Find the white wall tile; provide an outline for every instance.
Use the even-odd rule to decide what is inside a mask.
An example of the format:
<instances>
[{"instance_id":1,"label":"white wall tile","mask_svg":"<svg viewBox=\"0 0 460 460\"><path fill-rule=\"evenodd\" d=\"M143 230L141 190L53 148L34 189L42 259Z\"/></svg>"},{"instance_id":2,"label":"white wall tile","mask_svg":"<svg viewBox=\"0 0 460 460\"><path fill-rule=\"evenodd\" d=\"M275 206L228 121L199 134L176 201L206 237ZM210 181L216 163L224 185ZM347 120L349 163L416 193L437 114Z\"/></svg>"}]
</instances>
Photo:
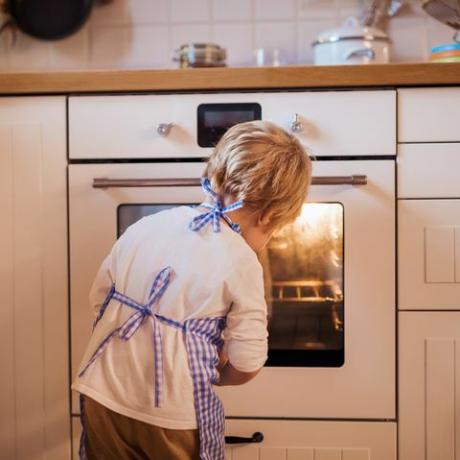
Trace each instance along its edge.
<instances>
[{"instance_id":1,"label":"white wall tile","mask_svg":"<svg viewBox=\"0 0 460 460\"><path fill-rule=\"evenodd\" d=\"M9 58L10 68L22 70L39 70L49 68L50 60L50 42L36 39L28 36L23 33L18 31L16 35L16 41L9 51Z\"/></svg>"},{"instance_id":2,"label":"white wall tile","mask_svg":"<svg viewBox=\"0 0 460 460\"><path fill-rule=\"evenodd\" d=\"M91 28L90 33L91 40L90 47L90 66L94 68L111 68L122 67L125 60L129 60L133 31L130 27L124 26L118 26Z\"/></svg>"},{"instance_id":3,"label":"white wall tile","mask_svg":"<svg viewBox=\"0 0 460 460\"><path fill-rule=\"evenodd\" d=\"M212 5L212 16L213 20L221 22L226 21L248 21L252 20L253 14L253 2L250 0L213 0Z\"/></svg>"},{"instance_id":4,"label":"white wall tile","mask_svg":"<svg viewBox=\"0 0 460 460\"><path fill-rule=\"evenodd\" d=\"M332 19L330 18L338 19L338 9L335 3L335 0L298 0L298 17L302 19Z\"/></svg>"},{"instance_id":5,"label":"white wall tile","mask_svg":"<svg viewBox=\"0 0 460 460\"><path fill-rule=\"evenodd\" d=\"M227 65L236 66L241 66L254 65L254 52L253 29L252 25L248 23L216 23L213 25L212 36L212 42L213 42L221 46L227 50Z\"/></svg>"},{"instance_id":6,"label":"white wall tile","mask_svg":"<svg viewBox=\"0 0 460 460\"><path fill-rule=\"evenodd\" d=\"M312 64L314 52L311 45L320 33L326 30L334 28L336 26L336 22L331 19L320 19L312 21L305 21L299 22L298 27L297 39L298 59L299 64Z\"/></svg>"},{"instance_id":7,"label":"white wall tile","mask_svg":"<svg viewBox=\"0 0 460 460\"><path fill-rule=\"evenodd\" d=\"M281 20L294 19L296 11L295 4L296 4L295 0L255 0L255 20Z\"/></svg>"},{"instance_id":8,"label":"white wall tile","mask_svg":"<svg viewBox=\"0 0 460 460\"><path fill-rule=\"evenodd\" d=\"M363 17L362 16L362 0L335 0L335 6L337 10L340 21L341 21L351 16L359 18Z\"/></svg>"},{"instance_id":9,"label":"white wall tile","mask_svg":"<svg viewBox=\"0 0 460 460\"><path fill-rule=\"evenodd\" d=\"M259 23L255 25L255 49L262 48L270 52L276 49L280 51L280 59L282 64L293 64L297 62L296 41L296 25L292 22L268 22L266 23Z\"/></svg>"},{"instance_id":10,"label":"white wall tile","mask_svg":"<svg viewBox=\"0 0 460 460\"><path fill-rule=\"evenodd\" d=\"M131 67L174 67L170 51L170 47L169 32L167 26L140 26L135 29L133 37L132 46L128 65Z\"/></svg>"},{"instance_id":11,"label":"white wall tile","mask_svg":"<svg viewBox=\"0 0 460 460\"><path fill-rule=\"evenodd\" d=\"M89 27L86 25L76 33L68 37L50 44L50 65L54 68L71 68L73 69L84 68L88 65L89 57Z\"/></svg>"},{"instance_id":12,"label":"white wall tile","mask_svg":"<svg viewBox=\"0 0 460 460\"><path fill-rule=\"evenodd\" d=\"M84 68L163 67L177 67L171 60L173 50L184 43L213 41L228 49L228 65L250 65L255 63L254 52L255 48L266 48L270 52L274 49L280 50L282 63L312 63L313 53L310 44L321 31L336 27L349 15L360 15L363 0L116 0L106 5L95 5L88 24L77 33L63 40L52 42L45 42L31 38L19 32L17 42L13 47L10 34L4 33L0 38L0 70L7 71L23 70ZM393 43L393 61L417 61L428 59L431 47L438 44L452 42L453 30L431 18L423 11L419 0L407 0L405 8L389 22L388 31Z\"/></svg>"},{"instance_id":13,"label":"white wall tile","mask_svg":"<svg viewBox=\"0 0 460 460\"><path fill-rule=\"evenodd\" d=\"M392 42L390 61L421 61L428 58L428 48L426 30L425 18L413 17L395 17L389 22L388 33Z\"/></svg>"},{"instance_id":14,"label":"white wall tile","mask_svg":"<svg viewBox=\"0 0 460 460\"><path fill-rule=\"evenodd\" d=\"M170 0L117 0L107 4L96 4L92 12L91 21L95 24L108 25L151 24L164 24L168 23L170 15Z\"/></svg>"},{"instance_id":15,"label":"white wall tile","mask_svg":"<svg viewBox=\"0 0 460 460\"><path fill-rule=\"evenodd\" d=\"M91 67L111 68L122 67L163 67L172 66L170 55L170 45L167 26L138 26L134 29L123 26L117 26L115 27L102 27L95 30L92 40L91 59ZM113 46L115 42L117 46Z\"/></svg>"},{"instance_id":16,"label":"white wall tile","mask_svg":"<svg viewBox=\"0 0 460 460\"><path fill-rule=\"evenodd\" d=\"M211 0L171 0L171 19L173 23L205 22L211 20L210 10L211 12Z\"/></svg>"}]
</instances>

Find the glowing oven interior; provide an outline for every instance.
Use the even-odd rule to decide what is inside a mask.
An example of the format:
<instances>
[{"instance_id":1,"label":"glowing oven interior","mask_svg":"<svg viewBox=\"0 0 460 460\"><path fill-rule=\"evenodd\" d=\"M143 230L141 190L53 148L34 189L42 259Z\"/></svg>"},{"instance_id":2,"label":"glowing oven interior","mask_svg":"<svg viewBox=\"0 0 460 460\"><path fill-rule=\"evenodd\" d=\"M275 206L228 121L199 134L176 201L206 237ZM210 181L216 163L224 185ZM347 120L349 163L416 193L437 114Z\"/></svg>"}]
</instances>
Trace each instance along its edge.
<instances>
[{"instance_id":1,"label":"glowing oven interior","mask_svg":"<svg viewBox=\"0 0 460 460\"><path fill-rule=\"evenodd\" d=\"M264 269L264 278L269 315L269 355L267 366L336 367L344 364L344 257L343 253L344 223L343 206L339 203L308 203L303 206L301 214L293 224L289 225L273 236L266 248L259 256ZM145 216L176 205L148 205L126 204L118 207L118 235L122 234L127 227Z\"/></svg>"}]
</instances>

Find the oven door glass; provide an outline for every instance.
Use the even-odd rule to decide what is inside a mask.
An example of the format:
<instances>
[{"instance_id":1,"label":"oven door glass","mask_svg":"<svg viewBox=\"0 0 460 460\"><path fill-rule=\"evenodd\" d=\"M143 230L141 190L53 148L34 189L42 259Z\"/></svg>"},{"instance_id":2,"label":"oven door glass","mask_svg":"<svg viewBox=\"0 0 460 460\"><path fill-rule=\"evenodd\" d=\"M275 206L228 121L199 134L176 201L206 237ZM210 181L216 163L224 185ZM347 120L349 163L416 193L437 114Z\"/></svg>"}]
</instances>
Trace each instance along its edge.
<instances>
[{"instance_id":1,"label":"oven door glass","mask_svg":"<svg viewBox=\"0 0 460 460\"><path fill-rule=\"evenodd\" d=\"M274 235L263 252L258 255L264 268L266 294L269 314L269 353L268 366L317 367L338 367L344 365L344 299L343 290L344 266L343 235L344 231L343 206L339 203L309 203L303 205L301 214L294 223L287 226Z\"/></svg>"},{"instance_id":2,"label":"oven door glass","mask_svg":"<svg viewBox=\"0 0 460 460\"><path fill-rule=\"evenodd\" d=\"M344 257L343 253L344 231L344 216L342 203L309 203L303 205L301 214L295 222L287 226L273 236L267 246L259 255L264 271L264 279L269 316L269 357L266 366L307 367L338 367L344 365ZM174 204L123 204L118 207L117 218L117 232L119 237L127 227L143 217L178 205Z\"/></svg>"}]
</instances>

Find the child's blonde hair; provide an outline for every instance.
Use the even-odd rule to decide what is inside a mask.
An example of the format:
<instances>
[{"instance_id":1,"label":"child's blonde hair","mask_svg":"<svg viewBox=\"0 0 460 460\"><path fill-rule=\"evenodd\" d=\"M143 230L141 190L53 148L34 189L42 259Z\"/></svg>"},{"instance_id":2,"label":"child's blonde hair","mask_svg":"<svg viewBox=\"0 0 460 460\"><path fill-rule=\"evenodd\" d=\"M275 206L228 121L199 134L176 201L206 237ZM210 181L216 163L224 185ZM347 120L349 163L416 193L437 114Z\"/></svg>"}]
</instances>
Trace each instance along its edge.
<instances>
[{"instance_id":1,"label":"child's blonde hair","mask_svg":"<svg viewBox=\"0 0 460 460\"><path fill-rule=\"evenodd\" d=\"M306 197L311 178L311 161L306 151L296 137L270 122L260 121L253 121L235 125L224 134L209 159L205 172L211 183L213 188L221 197L230 196L238 200L243 200L245 204L259 213L259 222L274 229L293 221L299 214Z\"/></svg>"}]
</instances>

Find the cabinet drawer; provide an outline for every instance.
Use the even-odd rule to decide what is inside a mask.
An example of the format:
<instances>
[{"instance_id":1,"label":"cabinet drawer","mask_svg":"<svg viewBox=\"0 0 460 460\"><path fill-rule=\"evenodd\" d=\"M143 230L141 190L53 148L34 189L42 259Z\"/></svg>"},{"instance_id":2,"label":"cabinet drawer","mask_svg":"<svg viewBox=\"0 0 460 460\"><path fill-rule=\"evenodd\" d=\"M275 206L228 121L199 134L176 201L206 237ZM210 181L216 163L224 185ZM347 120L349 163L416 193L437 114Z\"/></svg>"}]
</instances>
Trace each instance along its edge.
<instances>
[{"instance_id":1,"label":"cabinet drawer","mask_svg":"<svg viewBox=\"0 0 460 460\"><path fill-rule=\"evenodd\" d=\"M460 181L458 175L460 168L460 143L446 143L442 144L402 144L398 146L397 170L398 198L455 198L460 197Z\"/></svg>"},{"instance_id":2,"label":"cabinet drawer","mask_svg":"<svg viewBox=\"0 0 460 460\"><path fill-rule=\"evenodd\" d=\"M69 154L71 159L112 158L196 158L208 156L213 149L200 147L197 142L197 107L203 103L259 103L262 110L262 119L272 121L289 130L296 114L302 125L302 131L297 134L299 138L310 150L313 155L320 156L349 155L396 155L396 99L394 91L333 91L326 92L242 93L209 94L129 95L103 96L77 96L69 98ZM174 123L168 135L164 138L157 133L157 126L161 123Z\"/></svg>"},{"instance_id":3,"label":"cabinet drawer","mask_svg":"<svg viewBox=\"0 0 460 460\"><path fill-rule=\"evenodd\" d=\"M396 423L386 422L350 422L265 420L226 420L226 429L227 435L249 437L255 432L262 432L264 436L263 442L259 444L241 444L233 446L227 445L226 452L226 460L304 460L308 459L341 460L396 460Z\"/></svg>"},{"instance_id":4,"label":"cabinet drawer","mask_svg":"<svg viewBox=\"0 0 460 460\"><path fill-rule=\"evenodd\" d=\"M396 460L396 423L388 422L333 422L311 421L253 420L237 420L227 419L226 424L226 435L248 437L257 432L262 432L264 436L263 443L226 445L226 460L311 460L316 459L323 460ZM72 417L73 451L73 460L78 460L78 449L81 430L79 417Z\"/></svg>"},{"instance_id":5,"label":"cabinet drawer","mask_svg":"<svg viewBox=\"0 0 460 460\"><path fill-rule=\"evenodd\" d=\"M460 310L460 200L398 200L398 229L399 309L450 310Z\"/></svg>"},{"instance_id":6,"label":"cabinet drawer","mask_svg":"<svg viewBox=\"0 0 460 460\"><path fill-rule=\"evenodd\" d=\"M460 415L458 409L460 402L460 312L400 312L399 317L399 436L399 460L444 460L457 458Z\"/></svg>"},{"instance_id":7,"label":"cabinet drawer","mask_svg":"<svg viewBox=\"0 0 460 460\"><path fill-rule=\"evenodd\" d=\"M398 90L398 142L431 142L460 141L460 131L459 127L460 111L460 88L419 88Z\"/></svg>"}]
</instances>

